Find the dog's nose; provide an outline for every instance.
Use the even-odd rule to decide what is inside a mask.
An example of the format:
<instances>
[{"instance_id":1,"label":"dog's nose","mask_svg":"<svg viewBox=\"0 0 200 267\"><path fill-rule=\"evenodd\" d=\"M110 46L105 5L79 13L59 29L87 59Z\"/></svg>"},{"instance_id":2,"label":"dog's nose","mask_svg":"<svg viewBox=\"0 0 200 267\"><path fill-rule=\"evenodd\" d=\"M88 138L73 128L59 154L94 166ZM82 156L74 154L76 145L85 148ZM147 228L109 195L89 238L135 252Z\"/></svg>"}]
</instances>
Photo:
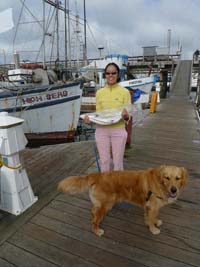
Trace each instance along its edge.
<instances>
[{"instance_id":1,"label":"dog's nose","mask_svg":"<svg viewBox=\"0 0 200 267\"><path fill-rule=\"evenodd\" d=\"M176 193L177 192L177 188L174 186L172 186L170 190L171 190L171 193Z\"/></svg>"}]
</instances>

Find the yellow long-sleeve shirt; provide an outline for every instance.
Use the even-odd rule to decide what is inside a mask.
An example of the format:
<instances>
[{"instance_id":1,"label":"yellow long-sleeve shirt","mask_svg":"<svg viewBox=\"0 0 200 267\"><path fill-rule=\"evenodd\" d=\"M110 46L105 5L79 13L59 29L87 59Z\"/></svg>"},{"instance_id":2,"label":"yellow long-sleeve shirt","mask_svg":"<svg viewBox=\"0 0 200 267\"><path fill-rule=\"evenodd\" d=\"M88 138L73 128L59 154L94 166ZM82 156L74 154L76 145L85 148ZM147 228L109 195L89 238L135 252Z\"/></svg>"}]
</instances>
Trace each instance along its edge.
<instances>
[{"instance_id":1,"label":"yellow long-sleeve shirt","mask_svg":"<svg viewBox=\"0 0 200 267\"><path fill-rule=\"evenodd\" d=\"M103 88L99 89L96 94L96 112L100 111L112 109L118 109L122 108L126 105L132 104L131 103L131 97L129 91L125 88L118 84L113 84L115 85L107 85ZM110 125L104 126L102 127L111 128L124 128L125 124L123 120L120 120L118 123Z\"/></svg>"}]
</instances>

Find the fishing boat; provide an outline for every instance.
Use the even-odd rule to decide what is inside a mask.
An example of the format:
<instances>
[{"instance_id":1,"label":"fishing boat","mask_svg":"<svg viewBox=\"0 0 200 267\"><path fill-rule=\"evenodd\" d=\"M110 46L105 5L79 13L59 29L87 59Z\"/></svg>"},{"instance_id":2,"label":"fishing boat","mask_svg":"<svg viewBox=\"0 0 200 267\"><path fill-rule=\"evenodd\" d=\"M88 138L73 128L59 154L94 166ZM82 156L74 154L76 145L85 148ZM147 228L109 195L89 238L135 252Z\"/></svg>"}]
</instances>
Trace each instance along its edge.
<instances>
[{"instance_id":1,"label":"fishing boat","mask_svg":"<svg viewBox=\"0 0 200 267\"><path fill-rule=\"evenodd\" d=\"M27 69L16 69L10 71L10 75L8 76L11 81L7 82L0 82L0 112L7 112L12 116L18 117L24 119L23 128L26 136L31 146L73 141L79 118L82 92L79 81L64 83L60 82L50 83L46 70L40 69L35 69L35 71ZM37 85L32 80L43 76L44 78L44 83ZM40 74L37 78L36 72ZM32 81L30 82L24 82L26 81Z\"/></svg>"},{"instance_id":2,"label":"fishing boat","mask_svg":"<svg viewBox=\"0 0 200 267\"><path fill-rule=\"evenodd\" d=\"M43 61L40 65L36 62L22 62L20 59L20 54L16 50L14 53L14 69L10 69L4 79L0 82L0 112L8 112L10 116L18 117L24 119L23 128L28 141L28 145L35 146L74 141L75 133L79 120L81 103L82 91L80 88L80 82L76 80L68 82L66 78L67 67L63 70L59 69L59 47L57 46L57 52L56 59L53 65L55 67L46 64L45 45L46 44L45 39L47 35L47 25L49 28L49 23L45 21L45 16L43 19L43 37L41 46L43 53ZM43 8L45 8L45 3L56 9L56 13L52 12L52 16L56 14L55 22L59 25L59 20L58 11L62 11L66 12L66 7L62 6L60 1L43 0ZM59 40L59 31L57 26L57 40ZM22 5L22 11L24 7L24 2Z\"/></svg>"}]
</instances>

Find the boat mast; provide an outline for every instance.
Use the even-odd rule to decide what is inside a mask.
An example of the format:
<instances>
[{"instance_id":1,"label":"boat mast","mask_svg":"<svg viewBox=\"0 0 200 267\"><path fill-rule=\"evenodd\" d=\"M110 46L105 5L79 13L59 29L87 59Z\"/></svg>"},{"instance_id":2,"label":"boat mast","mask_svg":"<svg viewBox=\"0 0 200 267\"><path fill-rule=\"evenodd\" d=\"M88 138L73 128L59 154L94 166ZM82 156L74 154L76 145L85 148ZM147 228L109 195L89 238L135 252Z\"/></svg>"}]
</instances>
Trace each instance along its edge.
<instances>
[{"instance_id":1,"label":"boat mast","mask_svg":"<svg viewBox=\"0 0 200 267\"><path fill-rule=\"evenodd\" d=\"M67 37L67 0L65 0L65 10L64 15L65 29L64 34L65 32L65 68L67 68L67 40L68 42Z\"/></svg>"},{"instance_id":2,"label":"boat mast","mask_svg":"<svg viewBox=\"0 0 200 267\"><path fill-rule=\"evenodd\" d=\"M57 43L57 57L56 61L58 65L60 59L58 58L60 57L59 54L59 10L61 10L65 12L65 8L61 5L59 0L55 0L55 2L54 2L51 0L45 0L43 1L55 7L56 9L56 27Z\"/></svg>"},{"instance_id":3,"label":"boat mast","mask_svg":"<svg viewBox=\"0 0 200 267\"><path fill-rule=\"evenodd\" d=\"M71 41L70 37L71 39L70 34L70 24L69 9L69 0L67 0L67 18L68 32L68 53L69 67L71 67L71 43L70 39Z\"/></svg>"},{"instance_id":4,"label":"boat mast","mask_svg":"<svg viewBox=\"0 0 200 267\"><path fill-rule=\"evenodd\" d=\"M65 0L64 4L64 8L60 3L62 3L58 0L54 0L56 1L54 2L51 0L43 0L56 8L56 28L57 46L57 57L56 61L58 65L59 63L60 58L59 51L59 39L60 41L59 34L59 10L64 11L64 22L65 31L64 29L65 35L65 67L67 67L67 61L68 57L67 52L68 54L68 51L70 56L70 50L69 45L67 49L67 44L68 44L70 39L69 28L69 0ZM70 57L69 55L69 61L69 63L71 59ZM67 32L67 28L68 30L68 35Z\"/></svg>"},{"instance_id":5,"label":"boat mast","mask_svg":"<svg viewBox=\"0 0 200 267\"><path fill-rule=\"evenodd\" d=\"M57 56L56 61L59 66L59 59L60 61L59 56L59 0L56 0L55 4L56 2L56 28L57 42Z\"/></svg>"},{"instance_id":6,"label":"boat mast","mask_svg":"<svg viewBox=\"0 0 200 267\"><path fill-rule=\"evenodd\" d=\"M77 5L77 1L75 2L76 8L76 12L75 21L76 19L75 32L74 30L75 34L75 42L76 56L77 68L79 68L79 66L80 60L79 62L80 56L80 41L79 36L81 32L79 26L79 18Z\"/></svg>"},{"instance_id":7,"label":"boat mast","mask_svg":"<svg viewBox=\"0 0 200 267\"><path fill-rule=\"evenodd\" d=\"M85 0L83 0L84 2L84 54L83 55L84 65L87 65L87 47L86 32L86 11Z\"/></svg>"},{"instance_id":8,"label":"boat mast","mask_svg":"<svg viewBox=\"0 0 200 267\"><path fill-rule=\"evenodd\" d=\"M46 59L45 52L46 54L45 49L45 41L46 37L45 22L45 1L43 0L43 67L45 70L46 66Z\"/></svg>"}]
</instances>

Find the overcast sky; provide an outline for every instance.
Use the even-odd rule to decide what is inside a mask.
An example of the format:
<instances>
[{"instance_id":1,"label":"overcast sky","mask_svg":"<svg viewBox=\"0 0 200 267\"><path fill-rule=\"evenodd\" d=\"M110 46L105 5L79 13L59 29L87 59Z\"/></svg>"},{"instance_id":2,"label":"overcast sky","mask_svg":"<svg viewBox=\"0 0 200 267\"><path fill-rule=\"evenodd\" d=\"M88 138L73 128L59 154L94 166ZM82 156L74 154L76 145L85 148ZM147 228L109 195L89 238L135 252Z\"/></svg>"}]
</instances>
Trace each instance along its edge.
<instances>
[{"instance_id":1,"label":"overcast sky","mask_svg":"<svg viewBox=\"0 0 200 267\"><path fill-rule=\"evenodd\" d=\"M170 44L170 52L175 55L178 46L182 45L182 59L192 59L192 55L196 49L200 49L200 33L199 35L200 23L199 15L200 13L200 0L85 0L86 4L87 34L87 50L88 57L99 57L98 46L104 47L104 54L111 53L121 53L130 56L139 56L143 54L142 46L153 46L166 47L169 39L169 32L171 33ZM0 64L4 58L6 53L6 61L11 60L9 56L14 48L23 51L21 57L24 59L32 59L29 53L24 51L35 50L31 55L36 55L41 43L41 39L42 35L41 26L31 23L19 26L16 34L16 28L20 13L23 0L0 0L0 12L4 11L9 8L13 8L12 12L14 27L6 32L0 33ZM20 22L38 20L42 20L42 0L26 0L25 2L29 11L25 8L22 16ZM77 13L83 18L83 0L69 0L69 6L71 17ZM62 56L64 52L63 43L63 28L60 32L61 43L60 54ZM71 30L71 39L73 43L76 38L74 32L74 25ZM47 38L47 43L53 45L52 36ZM82 33L80 36L84 42L83 27L79 26ZM51 35L53 30L49 28L49 32ZM60 0L63 5L65 0ZM83 23L81 18L79 22Z\"/></svg>"}]
</instances>

